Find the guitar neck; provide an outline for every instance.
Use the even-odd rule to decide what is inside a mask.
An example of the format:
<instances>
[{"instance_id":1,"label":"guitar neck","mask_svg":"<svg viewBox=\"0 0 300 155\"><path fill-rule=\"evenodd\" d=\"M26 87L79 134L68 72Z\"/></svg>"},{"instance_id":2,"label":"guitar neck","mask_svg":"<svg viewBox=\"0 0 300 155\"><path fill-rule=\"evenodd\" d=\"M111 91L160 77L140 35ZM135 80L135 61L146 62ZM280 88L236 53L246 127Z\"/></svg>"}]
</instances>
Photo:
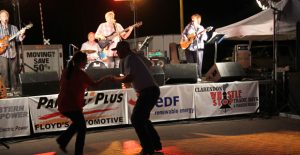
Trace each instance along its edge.
<instances>
[{"instance_id":1,"label":"guitar neck","mask_svg":"<svg viewBox=\"0 0 300 155\"><path fill-rule=\"evenodd\" d=\"M115 32L111 35L107 36L106 38L111 40L112 39L122 33L128 31L131 26L134 27L136 27L136 24L132 25L123 30L119 32Z\"/></svg>"},{"instance_id":2,"label":"guitar neck","mask_svg":"<svg viewBox=\"0 0 300 155\"><path fill-rule=\"evenodd\" d=\"M34 24L29 24L24 27L19 31L15 34L9 37L8 41L10 41L14 39L16 37L22 33L22 30L30 29L33 25Z\"/></svg>"},{"instance_id":3,"label":"guitar neck","mask_svg":"<svg viewBox=\"0 0 300 155\"><path fill-rule=\"evenodd\" d=\"M130 27L128 27L122 31L121 32L121 33L124 32L128 31L131 26L128 26ZM134 27L135 27L135 23L134 25L131 25Z\"/></svg>"},{"instance_id":4,"label":"guitar neck","mask_svg":"<svg viewBox=\"0 0 300 155\"><path fill-rule=\"evenodd\" d=\"M204 30L203 30L196 35L200 35L207 31L205 28Z\"/></svg>"},{"instance_id":5,"label":"guitar neck","mask_svg":"<svg viewBox=\"0 0 300 155\"><path fill-rule=\"evenodd\" d=\"M20 31L15 34L11 36L10 37L8 41L9 41L13 40L16 36L20 35L21 32Z\"/></svg>"}]
</instances>

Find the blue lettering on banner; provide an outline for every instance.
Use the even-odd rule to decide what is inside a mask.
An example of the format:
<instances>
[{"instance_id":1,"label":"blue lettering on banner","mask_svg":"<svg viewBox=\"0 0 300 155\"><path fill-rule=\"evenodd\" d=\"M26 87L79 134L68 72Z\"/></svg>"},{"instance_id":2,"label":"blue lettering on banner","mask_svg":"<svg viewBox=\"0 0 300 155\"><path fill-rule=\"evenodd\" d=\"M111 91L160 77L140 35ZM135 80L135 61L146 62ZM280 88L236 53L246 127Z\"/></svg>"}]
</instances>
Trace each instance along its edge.
<instances>
[{"instance_id":1,"label":"blue lettering on banner","mask_svg":"<svg viewBox=\"0 0 300 155\"><path fill-rule=\"evenodd\" d=\"M0 119L13 119L27 117L28 116L28 112L24 111L25 112L21 112L7 113L1 113L0 115Z\"/></svg>"},{"instance_id":2,"label":"blue lettering on banner","mask_svg":"<svg viewBox=\"0 0 300 155\"><path fill-rule=\"evenodd\" d=\"M18 131L27 130L29 126L16 126L14 127L3 127L5 128L0 127L0 132L11 132Z\"/></svg>"},{"instance_id":3,"label":"blue lettering on banner","mask_svg":"<svg viewBox=\"0 0 300 155\"><path fill-rule=\"evenodd\" d=\"M12 106L0 107L0 119L14 119L18 118L27 117L29 112L25 111L25 107L24 105L22 106Z\"/></svg>"},{"instance_id":4,"label":"blue lettering on banner","mask_svg":"<svg viewBox=\"0 0 300 155\"><path fill-rule=\"evenodd\" d=\"M182 113L194 113L194 108L185 108L183 109L178 109L180 110L176 109L170 109L157 111L156 110L154 114L157 115L168 115Z\"/></svg>"},{"instance_id":5,"label":"blue lettering on banner","mask_svg":"<svg viewBox=\"0 0 300 155\"><path fill-rule=\"evenodd\" d=\"M165 107L176 106L179 101L179 96L175 96L171 97L167 97L161 98L161 97L159 98L157 103L156 106L157 107Z\"/></svg>"}]
</instances>

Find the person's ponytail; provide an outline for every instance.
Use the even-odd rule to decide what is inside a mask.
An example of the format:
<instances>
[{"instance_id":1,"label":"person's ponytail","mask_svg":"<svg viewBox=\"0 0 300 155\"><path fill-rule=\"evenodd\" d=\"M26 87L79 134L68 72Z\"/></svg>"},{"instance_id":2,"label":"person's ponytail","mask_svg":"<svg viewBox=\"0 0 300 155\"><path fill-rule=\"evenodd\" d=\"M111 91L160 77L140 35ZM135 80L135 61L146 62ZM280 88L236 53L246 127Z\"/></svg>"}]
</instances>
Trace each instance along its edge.
<instances>
[{"instance_id":1,"label":"person's ponytail","mask_svg":"<svg viewBox=\"0 0 300 155\"><path fill-rule=\"evenodd\" d=\"M66 77L67 80L70 80L74 69L75 67L75 65L79 65L81 62L85 62L87 61L87 57L86 53L78 52L77 51L69 62L67 66L67 70Z\"/></svg>"}]
</instances>

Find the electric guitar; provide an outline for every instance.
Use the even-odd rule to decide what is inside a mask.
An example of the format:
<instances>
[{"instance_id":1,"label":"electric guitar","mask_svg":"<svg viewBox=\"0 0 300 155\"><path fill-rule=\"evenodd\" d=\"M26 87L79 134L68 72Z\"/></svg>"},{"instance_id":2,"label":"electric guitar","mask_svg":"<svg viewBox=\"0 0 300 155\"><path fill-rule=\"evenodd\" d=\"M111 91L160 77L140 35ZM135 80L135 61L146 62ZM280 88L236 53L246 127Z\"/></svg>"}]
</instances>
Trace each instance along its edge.
<instances>
[{"instance_id":1,"label":"electric guitar","mask_svg":"<svg viewBox=\"0 0 300 155\"><path fill-rule=\"evenodd\" d=\"M202 31L197 34L193 33L192 33L187 36L188 40L186 41L184 41L180 42L180 47L183 49L185 49L189 47L192 42L193 44L194 39L199 35L201 35L205 33L206 32L208 32L212 30L213 28L214 27L210 26L208 27Z\"/></svg>"},{"instance_id":2,"label":"electric guitar","mask_svg":"<svg viewBox=\"0 0 300 155\"><path fill-rule=\"evenodd\" d=\"M33 25L32 23L27 25L15 34L11 36L7 35L5 36L1 39L0 40L0 44L2 44L2 47L0 47L0 55L4 54L6 50L9 45L9 42L19 35L20 35L23 30L30 29Z\"/></svg>"},{"instance_id":3,"label":"electric guitar","mask_svg":"<svg viewBox=\"0 0 300 155\"><path fill-rule=\"evenodd\" d=\"M110 45L113 41L112 42L113 38L116 38L114 37L118 36L122 33L128 31L130 27L136 28L134 27L140 27L142 24L142 22L136 22L138 23L134 24L119 32L114 32L111 34L107 36L105 36L105 39L99 40L98 43L101 49L102 47L102 49Z\"/></svg>"}]
</instances>

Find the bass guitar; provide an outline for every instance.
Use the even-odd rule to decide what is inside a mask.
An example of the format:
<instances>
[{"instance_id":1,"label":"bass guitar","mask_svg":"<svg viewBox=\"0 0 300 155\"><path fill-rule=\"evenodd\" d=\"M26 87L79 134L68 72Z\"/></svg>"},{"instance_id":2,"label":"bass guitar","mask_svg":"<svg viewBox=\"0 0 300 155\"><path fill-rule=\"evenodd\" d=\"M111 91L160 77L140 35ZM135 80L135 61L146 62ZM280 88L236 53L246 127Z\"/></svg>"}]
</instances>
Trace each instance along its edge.
<instances>
[{"instance_id":1,"label":"bass guitar","mask_svg":"<svg viewBox=\"0 0 300 155\"><path fill-rule=\"evenodd\" d=\"M98 43L101 49L102 47L102 49L110 45L113 41L112 42L113 38L114 38L118 36L122 33L128 31L130 27L136 28L134 27L140 27L142 24L142 22L138 22L134 24L119 32L114 32L111 34L107 36L105 36L105 39L99 40Z\"/></svg>"},{"instance_id":2,"label":"bass guitar","mask_svg":"<svg viewBox=\"0 0 300 155\"><path fill-rule=\"evenodd\" d=\"M9 45L9 42L19 35L20 35L23 30L30 29L33 25L32 23L27 25L15 34L11 36L7 35L5 36L1 39L0 40L0 44L2 44L2 47L0 47L0 55L4 54L6 50Z\"/></svg>"},{"instance_id":3,"label":"bass guitar","mask_svg":"<svg viewBox=\"0 0 300 155\"><path fill-rule=\"evenodd\" d=\"M193 44L194 39L198 36L204 34L206 32L208 32L212 30L213 28L214 27L210 26L208 27L202 31L196 34L194 33L189 34L187 37L188 38L187 41L184 41L180 42L180 47L183 49L185 49L189 47L192 42Z\"/></svg>"}]
</instances>

